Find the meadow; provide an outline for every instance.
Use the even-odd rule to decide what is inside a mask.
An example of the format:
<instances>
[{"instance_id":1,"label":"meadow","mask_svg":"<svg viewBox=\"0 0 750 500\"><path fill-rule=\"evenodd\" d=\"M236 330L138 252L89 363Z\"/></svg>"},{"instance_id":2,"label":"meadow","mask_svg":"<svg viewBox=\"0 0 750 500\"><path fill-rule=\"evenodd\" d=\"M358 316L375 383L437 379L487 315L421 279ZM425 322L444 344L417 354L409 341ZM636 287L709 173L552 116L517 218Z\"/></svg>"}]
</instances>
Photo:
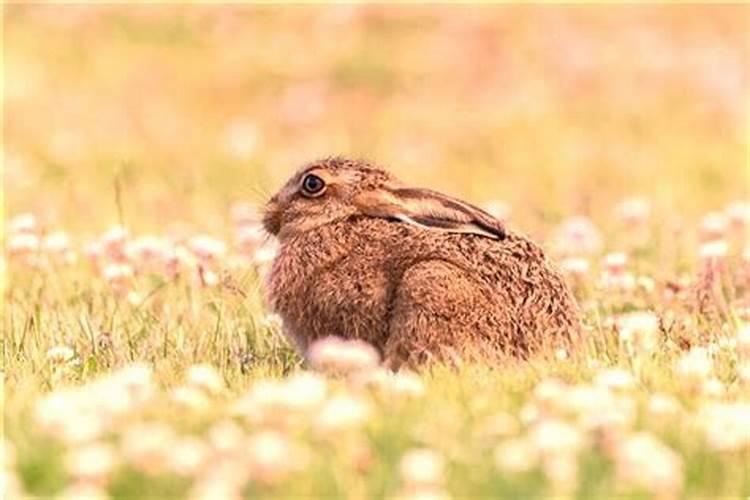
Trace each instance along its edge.
<instances>
[{"instance_id":1,"label":"meadow","mask_svg":"<svg viewBox=\"0 0 750 500\"><path fill-rule=\"evenodd\" d=\"M5 498L115 499L354 498L422 499L481 498L742 498L750 496L750 51L747 41L748 8L742 5L400 6L4 5L3 258L0 268L3 297L3 431L0 489ZM316 344L307 364L284 339L279 319L264 307L263 279L276 248L257 223L263 203L301 163L332 154L366 158L391 169L407 182L460 196L486 208L541 243L565 274L582 307L586 338L578 351L542 352L530 359L387 372L370 346L329 338Z\"/></svg>"}]
</instances>

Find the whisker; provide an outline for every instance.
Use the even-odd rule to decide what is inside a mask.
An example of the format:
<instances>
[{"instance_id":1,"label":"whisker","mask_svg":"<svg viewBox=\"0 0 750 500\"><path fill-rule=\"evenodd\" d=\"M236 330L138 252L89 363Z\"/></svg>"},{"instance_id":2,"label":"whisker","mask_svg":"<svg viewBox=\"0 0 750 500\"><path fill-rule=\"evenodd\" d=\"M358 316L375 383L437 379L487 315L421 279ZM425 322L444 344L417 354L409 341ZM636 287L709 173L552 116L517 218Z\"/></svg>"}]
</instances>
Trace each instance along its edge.
<instances>
[{"instance_id":1,"label":"whisker","mask_svg":"<svg viewBox=\"0 0 750 500\"><path fill-rule=\"evenodd\" d=\"M239 186L237 189L243 199L254 205L263 207L267 201L272 195L268 188L264 185L260 184L256 182L256 183Z\"/></svg>"}]
</instances>

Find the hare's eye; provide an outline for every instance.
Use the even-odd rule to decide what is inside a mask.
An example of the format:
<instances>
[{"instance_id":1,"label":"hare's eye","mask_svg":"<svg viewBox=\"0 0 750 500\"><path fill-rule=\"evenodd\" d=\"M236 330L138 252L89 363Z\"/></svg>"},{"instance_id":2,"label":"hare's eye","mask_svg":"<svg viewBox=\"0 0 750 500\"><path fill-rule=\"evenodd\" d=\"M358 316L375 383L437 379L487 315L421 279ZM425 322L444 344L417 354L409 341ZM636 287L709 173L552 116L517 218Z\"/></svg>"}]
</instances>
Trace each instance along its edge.
<instances>
[{"instance_id":1,"label":"hare's eye","mask_svg":"<svg viewBox=\"0 0 750 500\"><path fill-rule=\"evenodd\" d=\"M319 177L313 174L309 174L303 179L302 186L302 193L307 196L317 196L321 194L326 186L324 181Z\"/></svg>"}]
</instances>

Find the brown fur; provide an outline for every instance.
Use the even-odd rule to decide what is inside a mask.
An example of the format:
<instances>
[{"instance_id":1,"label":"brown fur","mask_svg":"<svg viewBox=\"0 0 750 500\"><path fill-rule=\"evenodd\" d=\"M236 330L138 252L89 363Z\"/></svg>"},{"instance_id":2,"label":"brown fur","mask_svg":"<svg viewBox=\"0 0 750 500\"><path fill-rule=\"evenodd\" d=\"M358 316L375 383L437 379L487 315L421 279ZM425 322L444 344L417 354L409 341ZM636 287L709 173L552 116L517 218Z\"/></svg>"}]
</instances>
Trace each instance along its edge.
<instances>
[{"instance_id":1,"label":"brown fur","mask_svg":"<svg viewBox=\"0 0 750 500\"><path fill-rule=\"evenodd\" d=\"M471 205L425 190L425 196L443 197L460 207L465 206L469 215L457 214L456 221L464 226L453 229L451 216L441 213L437 223L425 214L426 227L393 219L391 209L364 209L356 205L370 193L385 189L398 200L398 191L405 189L389 174L364 163L334 158L304 168L269 202L266 210L265 227L280 238L280 248L266 285L271 308L283 317L285 331L303 353L313 340L330 335L366 340L379 348L388 362L395 366L402 363L417 364L432 359L444 360L471 352L523 356L547 344L568 344L579 332L578 308L560 274L550 265L541 249L522 235L504 228L502 224ZM327 171L330 185L320 198L308 199L296 192L302 176L313 168ZM492 234L464 228L467 217L492 230ZM403 203L411 211L415 205L412 198ZM419 191L408 189L410 199Z\"/></svg>"}]
</instances>

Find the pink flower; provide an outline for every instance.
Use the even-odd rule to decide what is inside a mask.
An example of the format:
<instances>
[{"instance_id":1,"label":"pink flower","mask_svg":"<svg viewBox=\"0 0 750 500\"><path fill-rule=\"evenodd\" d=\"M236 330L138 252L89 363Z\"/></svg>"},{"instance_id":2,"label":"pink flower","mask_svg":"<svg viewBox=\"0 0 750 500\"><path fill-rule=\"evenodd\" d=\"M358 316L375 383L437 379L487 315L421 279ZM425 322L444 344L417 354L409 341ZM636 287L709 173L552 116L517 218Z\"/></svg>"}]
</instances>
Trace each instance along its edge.
<instances>
[{"instance_id":1,"label":"pink flower","mask_svg":"<svg viewBox=\"0 0 750 500\"><path fill-rule=\"evenodd\" d=\"M126 247L126 253L133 263L140 267L153 265L165 262L169 257L171 248L168 242L161 238L154 236L142 236L128 243Z\"/></svg>"},{"instance_id":2,"label":"pink flower","mask_svg":"<svg viewBox=\"0 0 750 500\"><path fill-rule=\"evenodd\" d=\"M167 258L165 264L165 273L171 280L185 271L194 271L198 266L196 258L188 249L180 245L175 247Z\"/></svg>"},{"instance_id":3,"label":"pink flower","mask_svg":"<svg viewBox=\"0 0 750 500\"><path fill-rule=\"evenodd\" d=\"M648 202L641 198L628 198L619 203L616 207L616 214L620 221L629 226L640 226L646 224L650 216L651 208Z\"/></svg>"},{"instance_id":4,"label":"pink flower","mask_svg":"<svg viewBox=\"0 0 750 500\"><path fill-rule=\"evenodd\" d=\"M17 256L28 256L36 253L39 249L40 244L38 235L30 233L20 233L10 236L6 248L7 254L12 257Z\"/></svg>"},{"instance_id":5,"label":"pink flower","mask_svg":"<svg viewBox=\"0 0 750 500\"><path fill-rule=\"evenodd\" d=\"M553 238L554 246L558 252L564 255L583 255L592 254L598 252L602 245L602 238L597 228L588 218L579 216L570 218L563 222L557 229Z\"/></svg>"},{"instance_id":6,"label":"pink flower","mask_svg":"<svg viewBox=\"0 0 750 500\"><path fill-rule=\"evenodd\" d=\"M7 231L11 234L26 233L24 234L33 233L37 233L39 229L36 217L32 214L19 214L11 219L8 223Z\"/></svg>"},{"instance_id":7,"label":"pink flower","mask_svg":"<svg viewBox=\"0 0 750 500\"><path fill-rule=\"evenodd\" d=\"M225 243L221 241L206 235L200 235L190 239L188 246L198 259L205 262L209 262L218 260L224 256L226 252L226 247Z\"/></svg>"},{"instance_id":8,"label":"pink flower","mask_svg":"<svg viewBox=\"0 0 750 500\"><path fill-rule=\"evenodd\" d=\"M113 263L106 265L102 271L102 275L114 292L119 296L123 296L128 290L131 287L134 275L134 270L130 265Z\"/></svg>"},{"instance_id":9,"label":"pink flower","mask_svg":"<svg viewBox=\"0 0 750 500\"><path fill-rule=\"evenodd\" d=\"M118 261L122 261L126 260L126 244L128 233L122 226L114 226L104 234L101 239L102 250L111 260Z\"/></svg>"},{"instance_id":10,"label":"pink flower","mask_svg":"<svg viewBox=\"0 0 750 500\"><path fill-rule=\"evenodd\" d=\"M738 201L732 203L725 208L725 213L730 225L734 228L741 229L750 226L750 201Z\"/></svg>"},{"instance_id":11,"label":"pink flower","mask_svg":"<svg viewBox=\"0 0 750 500\"><path fill-rule=\"evenodd\" d=\"M580 279L585 277L589 272L590 268L590 264L587 259L578 257L571 257L563 260L560 264L561 270L566 274Z\"/></svg>"},{"instance_id":12,"label":"pink flower","mask_svg":"<svg viewBox=\"0 0 750 500\"><path fill-rule=\"evenodd\" d=\"M726 236L729 223L727 216L723 213L719 212L712 212L707 214L701 219L700 226L700 233L702 241L710 241L722 239Z\"/></svg>"},{"instance_id":13,"label":"pink flower","mask_svg":"<svg viewBox=\"0 0 750 500\"><path fill-rule=\"evenodd\" d=\"M610 253L605 256L604 261L604 268L606 272L612 275L621 275L625 271L625 267L627 263L628 259L627 254L620 252L615 253Z\"/></svg>"},{"instance_id":14,"label":"pink flower","mask_svg":"<svg viewBox=\"0 0 750 500\"><path fill-rule=\"evenodd\" d=\"M304 465L306 461L304 454L293 446L285 435L275 431L265 430L252 435L244 445L243 450L247 457L250 475L252 479L264 483L274 483L284 478L291 472Z\"/></svg>"},{"instance_id":15,"label":"pink flower","mask_svg":"<svg viewBox=\"0 0 750 500\"><path fill-rule=\"evenodd\" d=\"M602 278L602 285L605 289L626 292L632 290L635 286L636 280L632 273L626 272L627 255L620 252L607 254L604 259L604 272Z\"/></svg>"},{"instance_id":16,"label":"pink flower","mask_svg":"<svg viewBox=\"0 0 750 500\"><path fill-rule=\"evenodd\" d=\"M723 261L726 257L728 253L729 247L727 242L721 239L715 239L701 245L699 249L699 255L703 263L706 264L717 263Z\"/></svg>"}]
</instances>

